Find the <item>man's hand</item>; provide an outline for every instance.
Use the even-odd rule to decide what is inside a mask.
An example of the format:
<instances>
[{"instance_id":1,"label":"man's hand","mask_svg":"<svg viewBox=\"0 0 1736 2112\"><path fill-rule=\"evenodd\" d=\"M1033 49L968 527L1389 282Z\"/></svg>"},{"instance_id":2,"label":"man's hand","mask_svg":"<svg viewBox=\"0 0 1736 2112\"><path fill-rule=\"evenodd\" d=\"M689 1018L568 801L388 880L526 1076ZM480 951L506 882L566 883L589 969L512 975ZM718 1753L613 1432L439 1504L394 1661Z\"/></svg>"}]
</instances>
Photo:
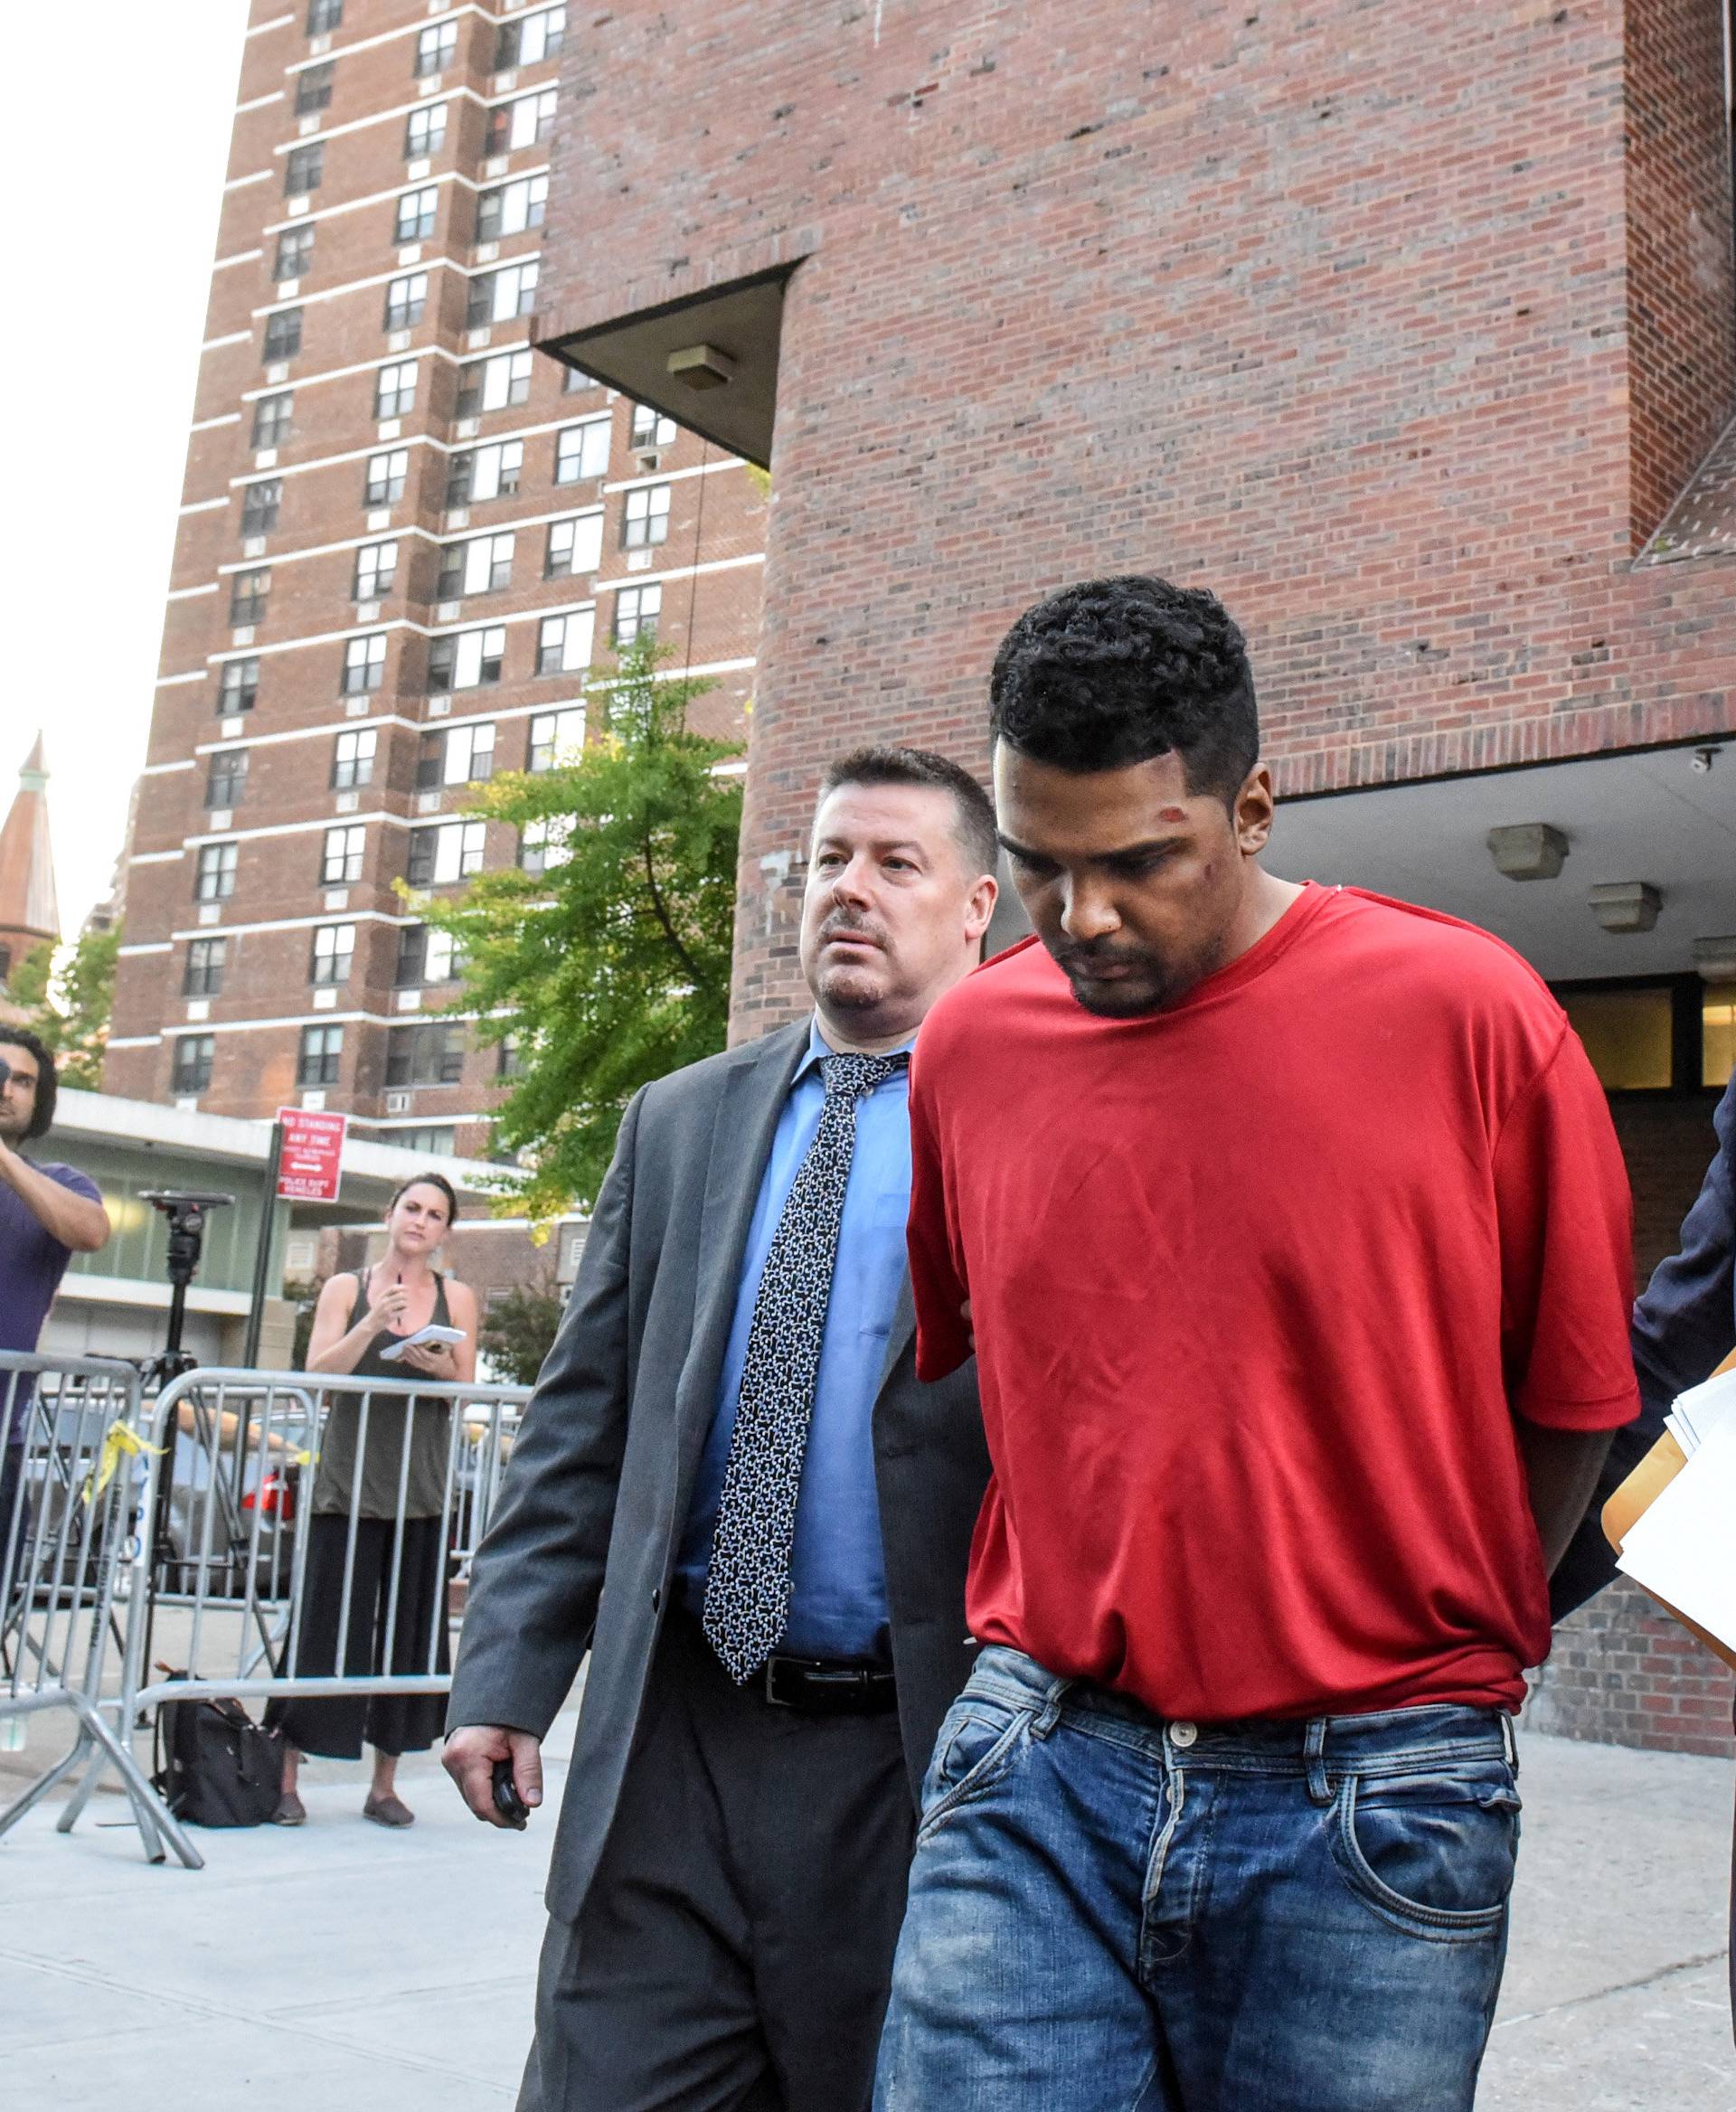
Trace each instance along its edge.
<instances>
[{"instance_id":1,"label":"man's hand","mask_svg":"<svg viewBox=\"0 0 1736 2112\"><path fill-rule=\"evenodd\" d=\"M524 1731L496 1725L467 1725L455 1730L445 1740L442 1760L474 1816L504 1829L510 1824L495 1807L492 1772L495 1761L511 1760L514 1782L524 1803L533 1810L542 1803L542 1772L539 1739Z\"/></svg>"}]
</instances>

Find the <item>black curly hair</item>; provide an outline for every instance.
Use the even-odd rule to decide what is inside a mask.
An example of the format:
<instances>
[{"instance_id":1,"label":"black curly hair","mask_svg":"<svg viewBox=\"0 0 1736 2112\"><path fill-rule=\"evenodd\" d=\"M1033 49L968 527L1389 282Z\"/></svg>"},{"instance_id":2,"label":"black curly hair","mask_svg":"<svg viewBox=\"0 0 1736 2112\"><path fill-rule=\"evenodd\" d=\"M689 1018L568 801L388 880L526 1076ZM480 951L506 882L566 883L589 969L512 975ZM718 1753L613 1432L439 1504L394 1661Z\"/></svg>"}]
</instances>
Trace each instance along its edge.
<instances>
[{"instance_id":1,"label":"black curly hair","mask_svg":"<svg viewBox=\"0 0 1736 2112\"><path fill-rule=\"evenodd\" d=\"M24 1028L0 1023L0 1060L7 1047L22 1049L30 1054L37 1065L38 1079L32 1122L24 1133L24 1141L38 1140L48 1133L55 1115L58 1095L58 1080L55 1056L40 1036Z\"/></svg>"},{"instance_id":2,"label":"black curly hair","mask_svg":"<svg viewBox=\"0 0 1736 2112\"><path fill-rule=\"evenodd\" d=\"M1258 712L1243 635L1215 596L1205 589L1181 588L1155 576L1124 575L1081 582L1061 589L1024 611L999 646L990 680L990 734L1032 759L1079 773L1122 768L1173 751L1181 759L1190 795L1212 794L1230 804L1259 756Z\"/></svg>"}]
</instances>

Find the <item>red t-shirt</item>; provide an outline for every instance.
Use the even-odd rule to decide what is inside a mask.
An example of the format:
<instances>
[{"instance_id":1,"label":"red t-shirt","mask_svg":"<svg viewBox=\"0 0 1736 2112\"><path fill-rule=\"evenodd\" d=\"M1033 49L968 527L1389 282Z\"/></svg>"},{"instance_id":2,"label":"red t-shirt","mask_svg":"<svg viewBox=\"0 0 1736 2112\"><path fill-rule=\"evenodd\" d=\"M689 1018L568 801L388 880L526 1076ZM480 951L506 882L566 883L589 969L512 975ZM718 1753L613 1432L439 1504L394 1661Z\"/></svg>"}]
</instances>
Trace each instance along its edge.
<instances>
[{"instance_id":1,"label":"red t-shirt","mask_svg":"<svg viewBox=\"0 0 1736 2112\"><path fill-rule=\"evenodd\" d=\"M1473 927L1363 892L1311 886L1256 946L1161 1014L1117 1022L1085 1012L1041 944L1030 939L981 967L939 1003L922 1029L913 1065L910 1249L922 1379L944 1376L969 1353L958 1306L970 1297L993 1476L975 1535L967 1601L973 1633L1024 1650L1052 1671L1122 1689L1164 1717L1201 1720L1362 1711L1442 1701L1514 1708L1549 1642L1547 1588L1512 1417L1574 1431L1616 1428L1638 1410L1628 1341L1631 1205L1607 1104L1581 1047L1541 979L1505 946Z\"/></svg>"}]
</instances>

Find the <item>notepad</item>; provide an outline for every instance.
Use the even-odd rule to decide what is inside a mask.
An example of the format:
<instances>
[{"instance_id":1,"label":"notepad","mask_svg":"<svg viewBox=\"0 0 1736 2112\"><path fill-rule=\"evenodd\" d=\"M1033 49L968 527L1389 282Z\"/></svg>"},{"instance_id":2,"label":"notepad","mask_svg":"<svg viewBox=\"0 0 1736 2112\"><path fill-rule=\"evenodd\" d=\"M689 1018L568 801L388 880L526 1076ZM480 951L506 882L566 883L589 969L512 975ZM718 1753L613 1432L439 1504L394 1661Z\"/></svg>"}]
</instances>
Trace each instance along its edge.
<instances>
[{"instance_id":1,"label":"notepad","mask_svg":"<svg viewBox=\"0 0 1736 2112\"><path fill-rule=\"evenodd\" d=\"M382 1361L400 1361L406 1350L420 1344L457 1344L465 1339L463 1329L429 1324L381 1352Z\"/></svg>"}]
</instances>

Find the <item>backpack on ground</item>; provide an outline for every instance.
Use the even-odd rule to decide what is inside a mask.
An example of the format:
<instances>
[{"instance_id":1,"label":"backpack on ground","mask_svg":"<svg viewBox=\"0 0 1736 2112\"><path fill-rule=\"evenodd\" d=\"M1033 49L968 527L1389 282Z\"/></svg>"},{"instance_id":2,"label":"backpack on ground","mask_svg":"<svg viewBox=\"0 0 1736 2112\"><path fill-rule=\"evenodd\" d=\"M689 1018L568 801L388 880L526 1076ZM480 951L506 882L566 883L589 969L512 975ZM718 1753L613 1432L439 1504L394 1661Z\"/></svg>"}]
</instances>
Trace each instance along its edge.
<instances>
[{"instance_id":1,"label":"backpack on ground","mask_svg":"<svg viewBox=\"0 0 1736 2112\"><path fill-rule=\"evenodd\" d=\"M191 1699L160 1703L156 1713L154 1785L176 1819L206 1827L247 1827L269 1822L280 1799L284 1746L280 1733L256 1723L234 1699Z\"/></svg>"}]
</instances>

